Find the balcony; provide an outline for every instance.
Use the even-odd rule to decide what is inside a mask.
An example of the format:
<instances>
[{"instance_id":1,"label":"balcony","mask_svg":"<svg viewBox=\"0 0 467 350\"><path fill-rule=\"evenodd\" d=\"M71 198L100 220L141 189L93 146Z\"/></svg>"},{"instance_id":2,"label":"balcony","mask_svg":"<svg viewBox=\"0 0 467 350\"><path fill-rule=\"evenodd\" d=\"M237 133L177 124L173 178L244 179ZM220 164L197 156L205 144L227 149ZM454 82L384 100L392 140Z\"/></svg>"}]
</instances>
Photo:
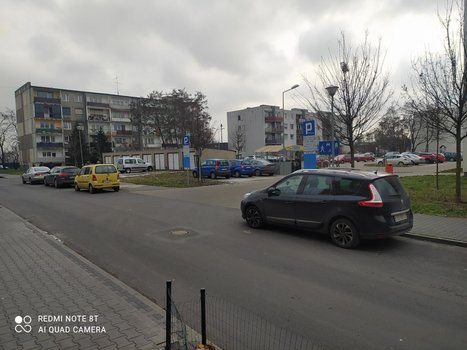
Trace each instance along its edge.
<instances>
[{"instance_id":1,"label":"balcony","mask_svg":"<svg viewBox=\"0 0 467 350\"><path fill-rule=\"evenodd\" d=\"M266 133L282 133L284 130L284 128L282 127L267 127L265 130Z\"/></svg>"},{"instance_id":2,"label":"balcony","mask_svg":"<svg viewBox=\"0 0 467 350\"><path fill-rule=\"evenodd\" d=\"M105 115L89 115L88 117L88 121L99 122L103 122L101 121L107 122L111 121L110 120L109 116Z\"/></svg>"},{"instance_id":3,"label":"balcony","mask_svg":"<svg viewBox=\"0 0 467 350\"><path fill-rule=\"evenodd\" d=\"M37 145L37 148L48 148L46 149L55 148L62 148L63 146L63 142L39 142L35 145Z\"/></svg>"},{"instance_id":4,"label":"balcony","mask_svg":"<svg viewBox=\"0 0 467 350\"><path fill-rule=\"evenodd\" d=\"M60 128L36 128L36 133L49 133L60 134L62 133L62 129Z\"/></svg>"},{"instance_id":5,"label":"balcony","mask_svg":"<svg viewBox=\"0 0 467 350\"><path fill-rule=\"evenodd\" d=\"M283 138L281 137L276 137L278 138L269 139L265 139L265 145L282 145L283 141Z\"/></svg>"},{"instance_id":6,"label":"balcony","mask_svg":"<svg viewBox=\"0 0 467 350\"><path fill-rule=\"evenodd\" d=\"M283 122L283 120L282 116L266 116L265 118L265 122L267 123L278 122Z\"/></svg>"},{"instance_id":7,"label":"balcony","mask_svg":"<svg viewBox=\"0 0 467 350\"><path fill-rule=\"evenodd\" d=\"M123 135L127 136L130 135L130 136L134 133L130 130L115 130L112 132L112 136L119 136Z\"/></svg>"}]
</instances>

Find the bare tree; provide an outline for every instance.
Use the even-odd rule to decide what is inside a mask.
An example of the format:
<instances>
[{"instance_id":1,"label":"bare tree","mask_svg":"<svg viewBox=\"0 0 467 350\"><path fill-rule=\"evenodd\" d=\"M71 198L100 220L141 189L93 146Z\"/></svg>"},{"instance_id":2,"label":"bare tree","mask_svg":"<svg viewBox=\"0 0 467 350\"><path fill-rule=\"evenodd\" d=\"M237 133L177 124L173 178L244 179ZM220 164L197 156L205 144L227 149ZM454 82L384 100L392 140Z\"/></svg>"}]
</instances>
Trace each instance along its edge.
<instances>
[{"instance_id":1,"label":"bare tree","mask_svg":"<svg viewBox=\"0 0 467 350\"><path fill-rule=\"evenodd\" d=\"M0 112L0 143L1 165L5 166L6 155L8 148L14 146L15 142L17 138L16 121L15 113L11 110L7 110L6 112Z\"/></svg>"},{"instance_id":2,"label":"bare tree","mask_svg":"<svg viewBox=\"0 0 467 350\"><path fill-rule=\"evenodd\" d=\"M420 111L412 107L410 103L406 103L402 109L403 118L403 122L407 129L410 142L410 148L411 152L415 152L419 146L424 145L424 151L428 151L429 146L430 142L434 139L435 135L435 130L431 127L429 122L427 122L427 111Z\"/></svg>"},{"instance_id":3,"label":"bare tree","mask_svg":"<svg viewBox=\"0 0 467 350\"><path fill-rule=\"evenodd\" d=\"M307 103L319 116L327 115L319 112L326 108L330 110L331 100L326 91L326 87L335 85L339 87L334 99L335 119L336 119L335 132L338 139L345 145L350 146L351 160L351 165L354 166L355 143L363 138L364 134L368 132L376 123L380 112L387 102L392 94L389 88L389 81L388 74L383 73L384 56L381 51L381 39L375 47L370 43L366 32L363 42L354 48L348 44L344 32L338 42L338 54L333 56L332 52L327 60L323 58L318 70L318 76L321 83L319 87L306 78L304 79L309 89L309 96L302 95L298 98Z\"/></svg>"},{"instance_id":4,"label":"bare tree","mask_svg":"<svg viewBox=\"0 0 467 350\"><path fill-rule=\"evenodd\" d=\"M446 11L442 16L438 11L438 17L444 31L444 52L440 54L427 52L412 64L414 73L410 86L403 89L416 110L432 110L436 111L435 121L439 130L454 137L456 145L456 154L461 155L461 143L467 136L467 106L467 93L466 44L464 34L464 10L462 1L448 1ZM461 159L457 156L456 167L456 182L455 199L457 203L461 203Z\"/></svg>"},{"instance_id":5,"label":"bare tree","mask_svg":"<svg viewBox=\"0 0 467 350\"><path fill-rule=\"evenodd\" d=\"M228 138L232 145L232 148L236 151L237 159L243 150L246 142L246 134L244 129L245 128L240 126L236 129L234 129L229 132L229 136Z\"/></svg>"}]
</instances>

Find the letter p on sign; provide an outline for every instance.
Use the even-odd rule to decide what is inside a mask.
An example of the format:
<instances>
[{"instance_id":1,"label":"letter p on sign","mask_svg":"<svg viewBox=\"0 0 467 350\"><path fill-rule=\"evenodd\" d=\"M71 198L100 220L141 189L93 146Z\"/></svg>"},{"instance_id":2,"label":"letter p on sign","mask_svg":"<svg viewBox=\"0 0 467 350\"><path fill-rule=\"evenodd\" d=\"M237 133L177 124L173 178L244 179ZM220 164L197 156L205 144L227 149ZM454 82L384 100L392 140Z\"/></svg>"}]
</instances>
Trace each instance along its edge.
<instances>
[{"instance_id":1,"label":"letter p on sign","mask_svg":"<svg viewBox=\"0 0 467 350\"><path fill-rule=\"evenodd\" d=\"M303 129L304 131L304 136L314 136L315 134L315 121L313 120L309 120L311 121L306 121L305 120Z\"/></svg>"}]
</instances>

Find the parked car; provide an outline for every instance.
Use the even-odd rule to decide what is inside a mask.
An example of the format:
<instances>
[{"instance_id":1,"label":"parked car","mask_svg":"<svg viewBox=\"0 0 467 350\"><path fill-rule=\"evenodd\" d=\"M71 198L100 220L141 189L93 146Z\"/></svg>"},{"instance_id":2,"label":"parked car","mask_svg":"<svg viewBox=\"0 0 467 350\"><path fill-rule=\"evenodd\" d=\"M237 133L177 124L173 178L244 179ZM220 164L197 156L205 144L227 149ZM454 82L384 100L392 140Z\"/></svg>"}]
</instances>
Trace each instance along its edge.
<instances>
[{"instance_id":1,"label":"parked car","mask_svg":"<svg viewBox=\"0 0 467 350\"><path fill-rule=\"evenodd\" d=\"M412 165L412 162L409 157L400 154L397 154L390 156L383 159L378 159L378 164L380 165L387 164L400 165L398 166L408 165Z\"/></svg>"},{"instance_id":2,"label":"parked car","mask_svg":"<svg viewBox=\"0 0 467 350\"><path fill-rule=\"evenodd\" d=\"M361 239L372 239L383 238L408 232L413 227L413 216L408 195L397 175L350 170L324 169L303 169L295 172L283 178L268 188L245 194L244 198L241 202L242 217L251 228L259 228L267 224L274 224L309 230L329 234L333 242L341 248L352 248L357 246Z\"/></svg>"},{"instance_id":3,"label":"parked car","mask_svg":"<svg viewBox=\"0 0 467 350\"><path fill-rule=\"evenodd\" d=\"M413 165L418 165L425 162L425 159L421 157L416 154L408 152L403 152L401 154L409 158Z\"/></svg>"},{"instance_id":4,"label":"parked car","mask_svg":"<svg viewBox=\"0 0 467 350\"><path fill-rule=\"evenodd\" d=\"M431 163L431 164L435 162L436 161L436 157L433 153L425 152L417 152L416 154L422 158L424 159L425 163Z\"/></svg>"},{"instance_id":5,"label":"parked car","mask_svg":"<svg viewBox=\"0 0 467 350\"><path fill-rule=\"evenodd\" d=\"M231 175L234 176L238 178L244 175L251 177L253 174L253 168L251 162L248 160L243 160L238 159L234 160L229 160Z\"/></svg>"},{"instance_id":6,"label":"parked car","mask_svg":"<svg viewBox=\"0 0 467 350\"><path fill-rule=\"evenodd\" d=\"M351 161L351 159L350 154L343 154L336 156L334 159L335 162L339 164L350 163Z\"/></svg>"},{"instance_id":7,"label":"parked car","mask_svg":"<svg viewBox=\"0 0 467 350\"><path fill-rule=\"evenodd\" d=\"M229 161L224 159L206 159L201 165L201 175L204 177L209 177L212 179L219 177L223 177L227 178L227 179L231 177L231 173ZM195 167L192 172L193 177L196 178L199 176L199 171L198 167Z\"/></svg>"},{"instance_id":8,"label":"parked car","mask_svg":"<svg viewBox=\"0 0 467 350\"><path fill-rule=\"evenodd\" d=\"M256 159L251 161L251 162L253 169L253 174L256 176L267 175L271 176L278 171L278 167L277 163L273 163L266 160L260 159Z\"/></svg>"},{"instance_id":9,"label":"parked car","mask_svg":"<svg viewBox=\"0 0 467 350\"><path fill-rule=\"evenodd\" d=\"M358 154L359 153L355 154L354 153L354 157L355 161L359 162L361 161L366 162L370 161L374 161L375 159L374 155L370 153Z\"/></svg>"},{"instance_id":10,"label":"parked car","mask_svg":"<svg viewBox=\"0 0 467 350\"><path fill-rule=\"evenodd\" d=\"M445 160L448 161L457 161L457 153L455 152L444 152ZM462 153L461 154L461 161L463 160Z\"/></svg>"},{"instance_id":11,"label":"parked car","mask_svg":"<svg viewBox=\"0 0 467 350\"><path fill-rule=\"evenodd\" d=\"M32 184L37 183L43 183L44 181L44 177L50 170L50 168L44 166L41 166L37 167L31 167L23 174L22 175L22 183L24 184L28 183L32 185Z\"/></svg>"},{"instance_id":12,"label":"parked car","mask_svg":"<svg viewBox=\"0 0 467 350\"><path fill-rule=\"evenodd\" d=\"M435 155L438 162L438 163L442 163L446 160L445 155L441 153L438 153Z\"/></svg>"},{"instance_id":13,"label":"parked car","mask_svg":"<svg viewBox=\"0 0 467 350\"><path fill-rule=\"evenodd\" d=\"M92 165L87 165L83 167L75 177L74 184L75 191L79 191L82 189L87 189L89 193L94 194L97 190L106 189L112 189L116 192L118 192L120 188L119 172L116 167L112 164L96 164Z\"/></svg>"},{"instance_id":14,"label":"parked car","mask_svg":"<svg viewBox=\"0 0 467 350\"><path fill-rule=\"evenodd\" d=\"M73 186L75 177L77 173L78 173L80 169L76 167L72 166L57 166L52 168L49 173L44 176L44 186L53 186L56 188L67 186Z\"/></svg>"},{"instance_id":15,"label":"parked car","mask_svg":"<svg viewBox=\"0 0 467 350\"><path fill-rule=\"evenodd\" d=\"M142 159L138 157L122 157L117 159L117 168L120 172L124 172L128 173L142 171L152 171L154 168L152 163L146 162Z\"/></svg>"}]
</instances>

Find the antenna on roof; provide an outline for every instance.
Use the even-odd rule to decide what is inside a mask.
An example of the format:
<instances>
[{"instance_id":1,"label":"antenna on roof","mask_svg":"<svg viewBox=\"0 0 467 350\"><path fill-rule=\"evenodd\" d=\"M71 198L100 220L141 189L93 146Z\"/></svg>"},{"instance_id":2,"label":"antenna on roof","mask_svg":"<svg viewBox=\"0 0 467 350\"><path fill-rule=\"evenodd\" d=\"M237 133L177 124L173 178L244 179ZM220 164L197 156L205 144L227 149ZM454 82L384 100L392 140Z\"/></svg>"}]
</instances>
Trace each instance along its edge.
<instances>
[{"instance_id":1,"label":"antenna on roof","mask_svg":"<svg viewBox=\"0 0 467 350\"><path fill-rule=\"evenodd\" d=\"M119 95L119 86L118 77L116 74L115 79L116 85L117 95Z\"/></svg>"}]
</instances>

